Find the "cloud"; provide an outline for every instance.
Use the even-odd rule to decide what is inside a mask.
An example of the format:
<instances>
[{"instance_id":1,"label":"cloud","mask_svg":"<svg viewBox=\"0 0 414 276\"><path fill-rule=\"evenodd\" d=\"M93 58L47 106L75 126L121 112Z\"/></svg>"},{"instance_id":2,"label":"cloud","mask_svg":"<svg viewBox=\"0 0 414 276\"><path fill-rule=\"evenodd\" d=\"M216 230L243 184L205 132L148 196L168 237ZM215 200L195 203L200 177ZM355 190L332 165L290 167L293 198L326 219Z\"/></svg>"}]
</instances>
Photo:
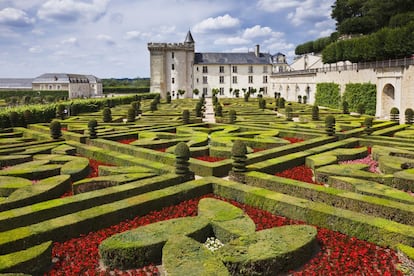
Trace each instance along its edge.
<instances>
[{"instance_id":1,"label":"cloud","mask_svg":"<svg viewBox=\"0 0 414 276\"><path fill-rule=\"evenodd\" d=\"M35 21L34 19L29 17L27 13L25 11L13 8L6 8L2 10L0 10L0 24L9 25L7 26L16 27L26 27L33 24Z\"/></svg>"},{"instance_id":2,"label":"cloud","mask_svg":"<svg viewBox=\"0 0 414 276\"><path fill-rule=\"evenodd\" d=\"M292 0L259 0L257 4L257 6L260 10L270 12L275 12L279 11L283 9L292 8L299 6L304 1Z\"/></svg>"},{"instance_id":3,"label":"cloud","mask_svg":"<svg viewBox=\"0 0 414 276\"><path fill-rule=\"evenodd\" d=\"M78 39L74 37L70 37L70 38L62 40L61 43L61 44L68 45L78 45Z\"/></svg>"},{"instance_id":4,"label":"cloud","mask_svg":"<svg viewBox=\"0 0 414 276\"><path fill-rule=\"evenodd\" d=\"M76 21L82 19L90 21L94 21L98 19L105 14L109 0L94 0L90 3L88 3L76 0L49 0L41 6L36 15L41 19L49 21Z\"/></svg>"},{"instance_id":5,"label":"cloud","mask_svg":"<svg viewBox=\"0 0 414 276\"><path fill-rule=\"evenodd\" d=\"M225 16L219 16L214 18L212 17L206 19L197 24L193 27L193 31L197 33L203 33L216 30L233 28L239 26L240 22L238 18L234 18L228 14L223 15Z\"/></svg>"},{"instance_id":6,"label":"cloud","mask_svg":"<svg viewBox=\"0 0 414 276\"><path fill-rule=\"evenodd\" d=\"M223 38L215 39L214 44L219 45L239 45L251 43L251 41L245 39L240 37L225 37Z\"/></svg>"},{"instance_id":7,"label":"cloud","mask_svg":"<svg viewBox=\"0 0 414 276\"><path fill-rule=\"evenodd\" d=\"M125 39L130 40L146 40L151 37L151 34L146 32L142 32L137 30L132 30L134 31L130 31L126 32L125 37Z\"/></svg>"},{"instance_id":8,"label":"cloud","mask_svg":"<svg viewBox=\"0 0 414 276\"><path fill-rule=\"evenodd\" d=\"M272 29L268 27L262 27L259 25L255 25L254 27L245 29L243 33L243 37L247 39L249 39L259 37L268 36L272 34Z\"/></svg>"},{"instance_id":9,"label":"cloud","mask_svg":"<svg viewBox=\"0 0 414 276\"><path fill-rule=\"evenodd\" d=\"M42 46L36 45L38 46L34 46L29 48L29 52L35 54L40 53L44 50L40 47Z\"/></svg>"},{"instance_id":10,"label":"cloud","mask_svg":"<svg viewBox=\"0 0 414 276\"><path fill-rule=\"evenodd\" d=\"M287 17L293 25L297 26L305 24L314 24L318 22L323 21L330 19L331 9L331 5L333 4L334 0L329 0L330 3L326 3L326 1L312 0L305 0L301 5L297 6L294 11L289 13Z\"/></svg>"},{"instance_id":11,"label":"cloud","mask_svg":"<svg viewBox=\"0 0 414 276\"><path fill-rule=\"evenodd\" d=\"M97 39L101 41L102 41L108 45L115 45L116 43L115 41L111 36L103 34L99 34L98 36L97 34Z\"/></svg>"}]
</instances>

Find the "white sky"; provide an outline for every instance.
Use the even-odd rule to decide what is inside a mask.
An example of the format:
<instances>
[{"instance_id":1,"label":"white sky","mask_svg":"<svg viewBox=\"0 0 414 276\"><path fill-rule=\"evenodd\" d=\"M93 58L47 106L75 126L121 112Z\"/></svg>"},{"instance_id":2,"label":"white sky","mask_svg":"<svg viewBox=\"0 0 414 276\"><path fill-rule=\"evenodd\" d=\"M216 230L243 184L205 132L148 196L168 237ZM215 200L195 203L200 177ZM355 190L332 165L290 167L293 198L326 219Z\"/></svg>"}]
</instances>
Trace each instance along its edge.
<instances>
[{"instance_id":1,"label":"white sky","mask_svg":"<svg viewBox=\"0 0 414 276\"><path fill-rule=\"evenodd\" d=\"M286 54L289 60L293 58L296 45L331 34L335 29L335 23L330 16L334 0L0 0L0 78L13 77L35 77L46 72L92 74L101 78L146 77L150 76L148 42L183 42L187 32L191 30L195 43L196 52L245 52L253 49L255 44L259 44L262 52L268 52L272 54L279 52Z\"/></svg>"}]
</instances>

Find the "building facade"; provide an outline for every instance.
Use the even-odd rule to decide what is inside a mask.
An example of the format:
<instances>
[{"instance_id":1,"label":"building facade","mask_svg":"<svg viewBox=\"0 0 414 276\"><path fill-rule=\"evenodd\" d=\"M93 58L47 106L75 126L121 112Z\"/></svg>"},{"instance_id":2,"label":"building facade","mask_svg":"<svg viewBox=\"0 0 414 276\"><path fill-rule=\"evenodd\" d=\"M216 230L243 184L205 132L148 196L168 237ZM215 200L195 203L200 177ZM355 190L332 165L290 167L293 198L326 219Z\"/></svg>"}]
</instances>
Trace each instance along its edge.
<instances>
[{"instance_id":1,"label":"building facade","mask_svg":"<svg viewBox=\"0 0 414 276\"><path fill-rule=\"evenodd\" d=\"M270 76L274 71L281 72L285 71L287 67L286 59L285 55L279 53L272 55L260 52L260 46L256 45L255 50L251 52L241 53L195 53L195 42L189 30L184 43L148 43L148 48L150 52L151 78L151 83L150 92L160 93L164 99L168 91L174 97L178 97L178 94L183 93L183 97L192 97L196 94L203 94L208 97L215 93L223 97L233 97L247 91L261 93L265 95L268 93L270 86Z\"/></svg>"},{"instance_id":2,"label":"building facade","mask_svg":"<svg viewBox=\"0 0 414 276\"><path fill-rule=\"evenodd\" d=\"M54 90L58 91L59 90L68 91L69 98L85 98L98 97L102 96L103 87L102 86L102 81L98 78L92 75L71 74L61 73L47 73L35 78L32 82L32 89L37 91Z\"/></svg>"}]
</instances>

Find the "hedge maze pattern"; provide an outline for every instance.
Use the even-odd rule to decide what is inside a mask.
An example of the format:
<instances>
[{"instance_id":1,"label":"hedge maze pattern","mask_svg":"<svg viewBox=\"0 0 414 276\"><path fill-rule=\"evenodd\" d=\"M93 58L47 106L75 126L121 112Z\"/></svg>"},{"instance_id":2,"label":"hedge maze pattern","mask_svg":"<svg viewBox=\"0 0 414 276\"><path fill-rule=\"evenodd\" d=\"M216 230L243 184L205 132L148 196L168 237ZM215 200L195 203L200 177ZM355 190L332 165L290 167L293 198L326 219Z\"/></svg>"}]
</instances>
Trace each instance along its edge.
<instances>
[{"instance_id":1,"label":"hedge maze pattern","mask_svg":"<svg viewBox=\"0 0 414 276\"><path fill-rule=\"evenodd\" d=\"M248 102L241 99L221 99L222 116L217 116L215 124L203 122L202 117L196 117L195 107L198 100L185 99L158 103L155 111L154 100L144 100L132 105L127 104L111 107L110 117L100 111L59 119L63 136L52 137L48 123L29 124L27 128L19 127L1 129L0 137L0 273L23 273L36 275L50 269L52 262L51 250L53 242L66 240L186 200L210 194L237 201L313 225L335 230L380 245L402 250L410 256L414 249L414 197L407 192L414 191L414 129L412 125L400 125L395 122L374 120L369 132L364 129L365 116L343 114L338 110L320 108L318 120L312 119L312 106L296 103L287 104L294 120L286 120L283 108L276 108L276 102L268 99L266 107L259 108L258 99L250 98ZM205 200L201 205L198 217L181 219L146 226L146 230L122 234L104 241L100 248L103 258L111 268L127 268L147 263L144 259L136 263L127 261L131 253L121 245L127 241L139 243L143 235L151 235L157 231L168 229L162 244L156 243L156 254L148 253L155 245L138 245L152 261L163 262L170 275L179 275L185 271L186 263L179 267L174 265L181 256L171 253L191 248L190 262L204 264L207 269L223 270L223 274L260 267L276 270L277 265L292 259L297 262L281 265L288 269L306 262L316 246L314 240L316 231L310 226L296 226L291 229L275 229L259 234L241 210L227 203ZM235 256L230 251L257 242L270 241L279 235L275 245L286 238L286 244L296 247L283 258L267 256L265 260L256 260L257 255ZM232 147L235 141L242 141L246 148L246 158L243 162L243 184L226 178L233 169ZM312 168L318 186L274 175L279 172L302 165ZM176 146L184 142L190 151L189 168L196 176L195 180L176 173ZM229 243L220 251L220 261L199 244L210 235L214 235ZM369 171L369 165L345 162L368 157L377 162L380 173ZM335 135L327 135L325 128L325 117L331 114L336 118ZM237 110L237 121L230 123L229 110ZM236 226L243 225L245 239L237 240L241 234ZM183 110L190 110L190 116L183 122ZM93 171L92 161L100 164L98 171ZM135 118L130 114L135 105Z\"/></svg>"}]
</instances>

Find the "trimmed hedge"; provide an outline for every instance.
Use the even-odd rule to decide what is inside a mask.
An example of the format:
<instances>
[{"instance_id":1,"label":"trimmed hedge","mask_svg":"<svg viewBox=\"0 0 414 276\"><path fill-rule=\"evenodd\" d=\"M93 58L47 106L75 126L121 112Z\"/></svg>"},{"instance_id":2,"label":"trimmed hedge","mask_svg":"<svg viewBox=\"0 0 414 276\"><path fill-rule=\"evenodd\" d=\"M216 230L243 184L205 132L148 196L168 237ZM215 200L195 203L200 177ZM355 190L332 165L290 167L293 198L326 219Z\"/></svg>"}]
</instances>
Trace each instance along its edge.
<instances>
[{"instance_id":1,"label":"trimmed hedge","mask_svg":"<svg viewBox=\"0 0 414 276\"><path fill-rule=\"evenodd\" d=\"M22 188L16 190L10 194L8 198L0 202L0 211L4 211L9 209L22 207L28 205L59 197L69 190L71 186L70 177L69 175L59 175L47 178L40 181L34 185L26 186Z\"/></svg>"},{"instance_id":2,"label":"trimmed hedge","mask_svg":"<svg viewBox=\"0 0 414 276\"><path fill-rule=\"evenodd\" d=\"M213 181L213 188L215 194L223 197L241 202L267 211L293 219L300 220L313 225L317 225L323 227L336 231L384 246L388 246L394 248L400 243L412 246L414 245L414 227L377 217L358 213L353 211L333 207L326 204L287 195L248 185L239 184L234 182L218 179Z\"/></svg>"},{"instance_id":3,"label":"trimmed hedge","mask_svg":"<svg viewBox=\"0 0 414 276\"><path fill-rule=\"evenodd\" d=\"M324 203L330 206L341 208L379 217L410 225L414 225L414 212L412 205L380 198L337 189L318 185L310 185L307 183L276 176L271 176L257 172L251 172L246 174L246 180L248 184L257 187L264 188L281 193L299 197Z\"/></svg>"},{"instance_id":4,"label":"trimmed hedge","mask_svg":"<svg viewBox=\"0 0 414 276\"><path fill-rule=\"evenodd\" d=\"M65 215L53 218L34 224L2 232L0 236L0 254L7 254L16 251L23 250L28 247L50 240L57 241L64 241L82 234L101 229L117 223L123 220L146 214L154 210L159 210L167 206L178 204L179 202L203 195L211 192L211 184L204 180L197 180L159 190L150 192L140 195L130 197L109 203L85 209Z\"/></svg>"},{"instance_id":5,"label":"trimmed hedge","mask_svg":"<svg viewBox=\"0 0 414 276\"><path fill-rule=\"evenodd\" d=\"M18 273L12 275L22 275L19 273L26 273L36 275L41 275L46 272L52 264L51 255L52 257L52 249L53 245L51 240L43 243L23 250L8 254L4 255L0 255L0 273Z\"/></svg>"},{"instance_id":6,"label":"trimmed hedge","mask_svg":"<svg viewBox=\"0 0 414 276\"><path fill-rule=\"evenodd\" d=\"M182 178L172 174L164 174L164 175L142 180L136 181L116 187L111 187L96 191L80 194L75 196L55 199L32 204L27 206L6 211L0 212L0 231L6 231L18 227L26 226L50 219L55 217L62 216L88 208L105 204L130 197L175 185L182 183Z\"/></svg>"}]
</instances>

